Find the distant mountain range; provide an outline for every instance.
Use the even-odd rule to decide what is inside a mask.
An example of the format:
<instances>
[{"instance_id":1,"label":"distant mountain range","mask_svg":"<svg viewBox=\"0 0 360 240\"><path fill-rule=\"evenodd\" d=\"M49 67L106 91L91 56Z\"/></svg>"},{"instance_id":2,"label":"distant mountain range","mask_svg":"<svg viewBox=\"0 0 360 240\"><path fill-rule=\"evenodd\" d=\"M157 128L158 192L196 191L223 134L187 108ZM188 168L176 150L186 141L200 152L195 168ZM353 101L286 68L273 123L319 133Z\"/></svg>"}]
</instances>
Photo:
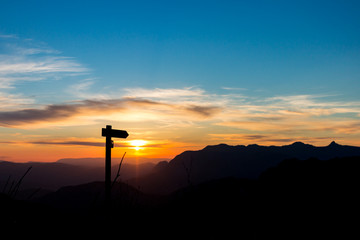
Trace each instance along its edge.
<instances>
[{"instance_id":1,"label":"distant mountain range","mask_svg":"<svg viewBox=\"0 0 360 240\"><path fill-rule=\"evenodd\" d=\"M359 232L355 219L358 214L359 197L358 190L360 159L360 148L340 145L333 142L327 147L318 147L298 142L293 144L279 147L275 146L266 147L257 145L241 146L231 146L224 144L208 146L201 150L184 152L169 162L163 161L156 164L124 165L122 171L123 181L127 173L127 180L114 184L112 190L111 209L104 207L104 168L63 163L22 163L0 162L0 178L2 184L0 190L0 223L4 230L32 226L35 230L40 226L44 229L55 228L54 232L61 230L73 234L75 230L92 234L94 229L101 229L102 233L111 231L112 234L135 236L140 233L146 238L151 233L161 234L167 238L175 236L168 233L183 234L184 239L190 236L200 236L204 238L230 238L236 236L242 239L309 239L321 239L333 237L340 239L350 239ZM25 188L33 188L19 192L15 199L8 189L14 188L30 166L33 166L20 184ZM53 190L34 197L34 187ZM117 166L113 166L113 171L117 171ZM18 200L22 193L22 200ZM97 177L101 180L92 180Z\"/></svg>"},{"instance_id":2,"label":"distant mountain range","mask_svg":"<svg viewBox=\"0 0 360 240\"><path fill-rule=\"evenodd\" d=\"M135 180L132 184L141 188L144 192L159 193L168 193L183 187L196 184L214 179L218 179L226 177L246 178L253 179L259 177L261 173L269 168L274 167L284 160L294 158L302 160L310 158L316 158L321 160L325 160L338 157L343 157L360 156L360 147L340 145L335 142L331 142L328 146L322 147L318 147L300 142L296 142L290 145L280 146L260 146L255 144L246 146L241 145L237 146L231 146L223 144L208 146L201 150L197 151L187 151L182 153L169 162L160 162L154 169L153 173L147 176Z\"/></svg>"},{"instance_id":3,"label":"distant mountain range","mask_svg":"<svg viewBox=\"0 0 360 240\"><path fill-rule=\"evenodd\" d=\"M104 157L102 158L66 158L60 159L55 162L60 163L61 163L79 166L90 167L104 167L104 161L105 163ZM125 156L124 161L124 163L129 164L136 165L134 164L151 163L153 164L162 161L168 161L171 159L163 158L156 158L136 157L131 157ZM112 158L112 165L118 165L121 160L121 158Z\"/></svg>"},{"instance_id":4,"label":"distant mountain range","mask_svg":"<svg viewBox=\"0 0 360 240\"><path fill-rule=\"evenodd\" d=\"M33 189L34 192L36 189L49 190L54 191L61 187L65 186L83 184L95 181L104 181L104 166L100 166L95 164L85 165L82 158L78 162L69 160L67 164L65 160L63 160L56 162L44 163L36 162L20 163L16 163L5 161L0 161L0 192L7 193L11 188L15 186L28 169L31 167L30 171L26 175L21 183L20 190ZM156 164L147 162L148 163L137 164L139 165L124 163L121 168L119 180L126 181L130 179L133 179L140 175L145 175L151 172L155 165ZM115 177L118 169L118 165L113 165L112 170L112 176ZM17 197L22 198L20 191Z\"/></svg>"},{"instance_id":5,"label":"distant mountain range","mask_svg":"<svg viewBox=\"0 0 360 240\"><path fill-rule=\"evenodd\" d=\"M223 144L208 146L198 151L185 151L170 161L161 161L157 164L146 162L138 165L126 163L126 157L122 167L119 179L146 193L156 193L167 194L183 187L194 185L211 180L229 177L255 179L266 170L277 165L284 160L294 158L302 160L313 158L324 160L340 157L360 156L360 147L340 145L334 142L324 147L318 147L298 142L289 145L281 146L271 146L247 145L231 146ZM33 167L21 183L21 189L38 189L55 190L64 186L75 185L104 180L104 160L100 158L82 158L80 159L62 159L57 162L49 163L40 163L34 162L24 163L0 162L0 190L4 192L19 180L29 167ZM115 164L112 169L112 177L116 175L117 167ZM113 159L117 163L120 159Z\"/></svg>"}]
</instances>

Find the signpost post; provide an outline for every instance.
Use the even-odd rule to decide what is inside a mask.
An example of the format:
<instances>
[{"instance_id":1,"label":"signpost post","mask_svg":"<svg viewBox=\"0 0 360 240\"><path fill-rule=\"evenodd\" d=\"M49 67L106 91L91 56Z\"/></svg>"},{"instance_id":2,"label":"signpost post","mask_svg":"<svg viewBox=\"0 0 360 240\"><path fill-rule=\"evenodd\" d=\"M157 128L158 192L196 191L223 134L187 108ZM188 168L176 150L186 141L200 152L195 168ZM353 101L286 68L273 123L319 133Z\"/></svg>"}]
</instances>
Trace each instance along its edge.
<instances>
[{"instance_id":1,"label":"signpost post","mask_svg":"<svg viewBox=\"0 0 360 240\"><path fill-rule=\"evenodd\" d=\"M114 146L113 142L111 139L112 137L119 138L127 138L129 134L126 131L113 129L111 125L107 125L106 128L102 128L102 136L107 138L106 139L106 148L105 169L105 203L108 208L110 208L111 200L111 150Z\"/></svg>"}]
</instances>

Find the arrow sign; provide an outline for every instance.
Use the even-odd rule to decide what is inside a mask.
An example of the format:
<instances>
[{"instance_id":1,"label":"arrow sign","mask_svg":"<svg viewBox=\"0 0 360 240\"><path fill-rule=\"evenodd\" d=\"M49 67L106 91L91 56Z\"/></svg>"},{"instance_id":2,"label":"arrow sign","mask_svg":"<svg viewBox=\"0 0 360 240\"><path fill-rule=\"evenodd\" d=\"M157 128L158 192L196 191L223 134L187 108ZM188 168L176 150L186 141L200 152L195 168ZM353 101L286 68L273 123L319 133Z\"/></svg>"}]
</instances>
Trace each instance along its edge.
<instances>
[{"instance_id":1,"label":"arrow sign","mask_svg":"<svg viewBox=\"0 0 360 240\"><path fill-rule=\"evenodd\" d=\"M130 135L126 132L128 131L112 129L112 125L107 125L106 128L102 128L102 137L106 137L105 168L105 202L108 209L110 212L111 198L111 148L113 148L113 142L111 139L112 137L119 138L126 138Z\"/></svg>"},{"instance_id":2,"label":"arrow sign","mask_svg":"<svg viewBox=\"0 0 360 240\"><path fill-rule=\"evenodd\" d=\"M110 136L108 137L122 138L126 138L130 135L126 132L128 131L121 130L111 129L102 128L102 135L103 137Z\"/></svg>"}]
</instances>

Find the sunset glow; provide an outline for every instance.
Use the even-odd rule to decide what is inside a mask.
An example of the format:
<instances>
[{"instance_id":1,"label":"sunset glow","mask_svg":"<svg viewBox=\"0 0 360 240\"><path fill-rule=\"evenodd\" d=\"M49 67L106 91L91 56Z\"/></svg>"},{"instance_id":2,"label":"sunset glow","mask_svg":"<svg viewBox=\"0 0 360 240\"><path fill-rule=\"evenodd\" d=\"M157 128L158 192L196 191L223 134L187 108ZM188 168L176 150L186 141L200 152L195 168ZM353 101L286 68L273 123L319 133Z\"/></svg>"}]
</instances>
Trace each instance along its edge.
<instances>
[{"instance_id":1,"label":"sunset glow","mask_svg":"<svg viewBox=\"0 0 360 240\"><path fill-rule=\"evenodd\" d=\"M134 147L135 150L139 151L139 150L144 148L141 148L147 144L147 141L143 140L132 140L128 142L130 143L130 145Z\"/></svg>"},{"instance_id":2,"label":"sunset glow","mask_svg":"<svg viewBox=\"0 0 360 240\"><path fill-rule=\"evenodd\" d=\"M19 162L36 161L55 161L61 158L104 157L105 140L101 135L101 129L108 125L128 131L128 139L115 139L114 156L119 157L126 151L127 157L165 158L171 159L185 150L198 150L210 145L225 143L232 145L260 144L265 145L284 145L299 141L324 147L334 140L340 144L360 145L360 78L360 52L359 15L356 6L339 1L324 8L323 4L304 1L276 3L255 3L251 1L237 1L229 3L218 1L201 4L167 1L157 4L144 1L140 4L113 2L102 6L57 4L55 8L50 1L38 6L25 1L6 1L0 9L1 22L0 33L0 160ZM58 15L66 11L66 19Z\"/></svg>"}]
</instances>

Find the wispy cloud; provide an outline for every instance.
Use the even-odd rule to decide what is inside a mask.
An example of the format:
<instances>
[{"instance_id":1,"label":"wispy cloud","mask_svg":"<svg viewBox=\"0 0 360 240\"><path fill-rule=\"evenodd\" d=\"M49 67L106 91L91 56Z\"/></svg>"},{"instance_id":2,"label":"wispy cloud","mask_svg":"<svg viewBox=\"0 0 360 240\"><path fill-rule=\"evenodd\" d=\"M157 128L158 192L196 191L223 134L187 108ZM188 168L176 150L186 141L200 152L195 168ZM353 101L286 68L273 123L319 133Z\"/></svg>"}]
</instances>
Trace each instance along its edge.
<instances>
[{"instance_id":1,"label":"wispy cloud","mask_svg":"<svg viewBox=\"0 0 360 240\"><path fill-rule=\"evenodd\" d=\"M354 117L360 110L360 102L348 102L334 101L330 95L296 95L292 96L279 96L263 99L258 99L252 102L246 102L246 104L236 109L228 110L228 114L224 114L222 119L213 124L237 129L244 131L250 131L254 133L279 133L291 136L308 135L313 135L322 132L327 134L331 133L338 134L356 134L360 132L356 128L359 124L359 120Z\"/></svg>"},{"instance_id":2,"label":"wispy cloud","mask_svg":"<svg viewBox=\"0 0 360 240\"><path fill-rule=\"evenodd\" d=\"M8 111L11 109L17 108L20 106L24 107L30 105L34 103L34 100L30 98L27 98L25 97L20 94L12 94L1 92L0 93L0 113L1 115L1 111Z\"/></svg>"},{"instance_id":3,"label":"wispy cloud","mask_svg":"<svg viewBox=\"0 0 360 240\"><path fill-rule=\"evenodd\" d=\"M246 88L242 88L230 87L220 87L224 90L235 91L246 91L247 89Z\"/></svg>"},{"instance_id":4,"label":"wispy cloud","mask_svg":"<svg viewBox=\"0 0 360 240\"><path fill-rule=\"evenodd\" d=\"M185 109L189 112L193 113L198 114L201 116L206 117L210 117L221 111L221 108L216 106L205 106L194 105L190 105L185 107Z\"/></svg>"},{"instance_id":5,"label":"wispy cloud","mask_svg":"<svg viewBox=\"0 0 360 240\"><path fill-rule=\"evenodd\" d=\"M35 58L31 58L23 56L22 57L16 56L10 56L6 55L4 56L0 56L0 73L3 78L7 78L12 80L16 80L20 74L26 74L27 77L30 74L61 73L82 73L88 71L88 69L79 64L74 58L61 56L46 56Z\"/></svg>"},{"instance_id":6,"label":"wispy cloud","mask_svg":"<svg viewBox=\"0 0 360 240\"><path fill-rule=\"evenodd\" d=\"M20 83L28 82L51 81L78 76L89 73L89 69L85 67L74 58L72 57L63 56L60 51L50 48L44 43L28 39L22 39L15 35L0 35L0 46L2 50L0 57L0 99L1 103L7 103L6 106L19 109L24 107L23 103L26 98L26 103L32 103L36 101L32 98L23 96L23 93L16 91ZM4 104L1 105L0 109L4 109ZM28 92L25 94L32 94Z\"/></svg>"},{"instance_id":7,"label":"wispy cloud","mask_svg":"<svg viewBox=\"0 0 360 240\"><path fill-rule=\"evenodd\" d=\"M102 92L98 89L94 87L95 84L98 79L93 77L89 77L89 78L82 79L79 81L73 84L69 85L66 91L66 92L70 94L76 99L83 100L87 99L102 100L107 100L119 98L119 91L115 91L115 93L111 94L107 91Z\"/></svg>"},{"instance_id":8,"label":"wispy cloud","mask_svg":"<svg viewBox=\"0 0 360 240\"><path fill-rule=\"evenodd\" d=\"M104 139L100 139L88 138L77 138L71 137L73 138L54 139L41 137L40 139L36 140L29 141L21 139L20 139L16 141L0 141L0 143L5 144L9 144L22 145L26 144L37 145L50 145L69 146L73 146L96 147L105 147L105 143ZM168 143L161 143L152 141L148 141L144 146L141 147L146 148L159 148L164 147L168 145ZM116 147L128 147L132 148L134 147L131 142L132 141L115 141L115 143L114 143Z\"/></svg>"},{"instance_id":9,"label":"wispy cloud","mask_svg":"<svg viewBox=\"0 0 360 240\"><path fill-rule=\"evenodd\" d=\"M18 36L14 34L0 34L0 38L9 39L18 39Z\"/></svg>"},{"instance_id":10,"label":"wispy cloud","mask_svg":"<svg viewBox=\"0 0 360 240\"><path fill-rule=\"evenodd\" d=\"M105 145L104 141L101 141L93 139L83 139L79 138L79 139L75 138L67 139L44 139L44 136L38 136L43 138L40 139L31 141L30 141L19 139L15 141L1 141L0 143L5 144L10 144L21 145L25 144L42 145L54 145L73 146L81 146L100 147L104 147Z\"/></svg>"},{"instance_id":11,"label":"wispy cloud","mask_svg":"<svg viewBox=\"0 0 360 240\"><path fill-rule=\"evenodd\" d=\"M176 99L183 98L196 97L200 97L204 95L204 90L196 88L190 87L189 88L177 89L163 89L157 88L153 89L135 88L125 88L126 93L125 95L129 97L138 97L146 98L167 99Z\"/></svg>"},{"instance_id":12,"label":"wispy cloud","mask_svg":"<svg viewBox=\"0 0 360 240\"><path fill-rule=\"evenodd\" d=\"M19 110L13 111L6 111L0 112L0 125L5 126L14 127L18 125L24 125L40 123L49 122L47 123L64 121L73 117L81 115L90 116L94 114L98 114L100 112L104 113L117 110L118 111L122 109L122 101L117 100L105 101L98 101L86 100L73 103L66 104L62 104L46 105L42 108L37 109L33 108Z\"/></svg>"},{"instance_id":13,"label":"wispy cloud","mask_svg":"<svg viewBox=\"0 0 360 240\"><path fill-rule=\"evenodd\" d=\"M45 145L62 145L79 146L87 146L100 147L104 147L105 145L105 143L104 142L86 141L33 141L29 142L25 142L30 144Z\"/></svg>"},{"instance_id":14,"label":"wispy cloud","mask_svg":"<svg viewBox=\"0 0 360 240\"><path fill-rule=\"evenodd\" d=\"M274 135L268 134L267 135L263 134L208 134L211 138L211 140L220 141L244 143L248 143L269 142L273 143L274 142L279 142L284 143L296 141L298 139L294 138L282 137Z\"/></svg>"},{"instance_id":15,"label":"wispy cloud","mask_svg":"<svg viewBox=\"0 0 360 240\"><path fill-rule=\"evenodd\" d=\"M244 144L244 145L257 143L275 145L280 144L278 143L285 144L292 143L296 141L300 141L310 143L316 143L319 141L325 141L329 142L329 139L333 139L329 136L325 137L316 137L292 136L290 137L285 135L275 134L209 134L210 140L219 142L224 142L240 144ZM342 137L337 137L338 140Z\"/></svg>"},{"instance_id":16,"label":"wispy cloud","mask_svg":"<svg viewBox=\"0 0 360 240\"><path fill-rule=\"evenodd\" d=\"M337 113L350 113L348 112L358 113L360 110L360 102L345 102L335 101L331 100L332 95L294 95L292 96L278 96L265 99L267 103L272 105L275 108L281 109L283 112L288 111L288 113L300 113L312 115L329 115Z\"/></svg>"}]
</instances>

